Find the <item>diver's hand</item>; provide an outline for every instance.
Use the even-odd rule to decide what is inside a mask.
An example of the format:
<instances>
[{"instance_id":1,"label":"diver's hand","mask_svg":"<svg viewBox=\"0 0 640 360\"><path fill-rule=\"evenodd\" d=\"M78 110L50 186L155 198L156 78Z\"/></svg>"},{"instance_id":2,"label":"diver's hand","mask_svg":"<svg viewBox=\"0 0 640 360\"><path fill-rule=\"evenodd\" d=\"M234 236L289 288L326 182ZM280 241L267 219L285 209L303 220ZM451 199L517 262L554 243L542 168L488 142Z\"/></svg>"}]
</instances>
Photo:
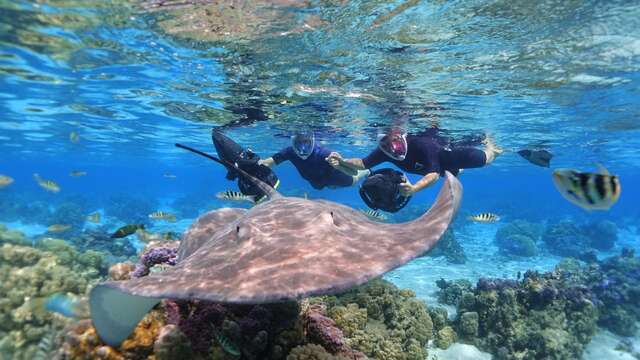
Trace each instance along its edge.
<instances>
[{"instance_id":1,"label":"diver's hand","mask_svg":"<svg viewBox=\"0 0 640 360\"><path fill-rule=\"evenodd\" d=\"M404 197L409 197L413 195L416 192L414 187L408 180L404 182L399 184L399 190L400 194Z\"/></svg>"},{"instance_id":2,"label":"diver's hand","mask_svg":"<svg viewBox=\"0 0 640 360\"><path fill-rule=\"evenodd\" d=\"M342 155L337 152L331 152L327 158L325 159L332 167L336 168L340 166L343 160Z\"/></svg>"}]
</instances>

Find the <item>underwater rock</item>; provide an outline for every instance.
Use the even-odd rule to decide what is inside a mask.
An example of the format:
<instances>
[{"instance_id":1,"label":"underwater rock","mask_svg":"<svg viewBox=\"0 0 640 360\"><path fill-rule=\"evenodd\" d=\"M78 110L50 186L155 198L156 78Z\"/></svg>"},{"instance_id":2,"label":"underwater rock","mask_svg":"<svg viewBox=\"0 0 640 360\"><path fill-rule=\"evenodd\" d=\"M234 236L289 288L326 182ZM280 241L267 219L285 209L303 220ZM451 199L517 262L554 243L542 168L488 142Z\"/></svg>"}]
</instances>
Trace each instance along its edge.
<instances>
[{"instance_id":1,"label":"underwater rock","mask_svg":"<svg viewBox=\"0 0 640 360\"><path fill-rule=\"evenodd\" d=\"M466 263L467 258L462 247L459 242L455 238L453 229L450 227L444 234L435 247L426 254L428 256L435 257L444 256L450 263L455 264L462 264Z\"/></svg>"},{"instance_id":2,"label":"underwater rock","mask_svg":"<svg viewBox=\"0 0 640 360\"><path fill-rule=\"evenodd\" d=\"M590 240L581 227L569 220L565 220L548 226L543 234L542 238L551 253L562 256L577 256L590 247Z\"/></svg>"},{"instance_id":3,"label":"underwater rock","mask_svg":"<svg viewBox=\"0 0 640 360\"><path fill-rule=\"evenodd\" d=\"M538 251L536 243L540 237L542 231L542 227L524 220L515 220L500 227L496 233L495 240L502 253L509 255L528 257L537 255Z\"/></svg>"},{"instance_id":4,"label":"underwater rock","mask_svg":"<svg viewBox=\"0 0 640 360\"><path fill-rule=\"evenodd\" d=\"M604 221L596 222L586 225L585 226L585 231L590 240L590 246L596 249L604 251L612 249L618 237L616 224L611 221L605 220Z\"/></svg>"}]
</instances>

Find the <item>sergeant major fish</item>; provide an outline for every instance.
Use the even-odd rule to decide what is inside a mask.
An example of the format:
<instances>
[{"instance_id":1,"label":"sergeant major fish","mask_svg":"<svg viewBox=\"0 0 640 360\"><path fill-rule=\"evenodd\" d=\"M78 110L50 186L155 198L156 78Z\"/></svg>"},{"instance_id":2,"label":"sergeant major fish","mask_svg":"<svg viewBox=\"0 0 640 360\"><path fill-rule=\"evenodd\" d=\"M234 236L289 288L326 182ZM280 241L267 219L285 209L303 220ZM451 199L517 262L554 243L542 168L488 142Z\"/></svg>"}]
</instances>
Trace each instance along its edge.
<instances>
[{"instance_id":1,"label":"sergeant major fish","mask_svg":"<svg viewBox=\"0 0 640 360\"><path fill-rule=\"evenodd\" d=\"M360 211L370 218L379 221L383 221L387 219L388 218L377 210L365 209L363 209Z\"/></svg>"},{"instance_id":2,"label":"sergeant major fish","mask_svg":"<svg viewBox=\"0 0 640 360\"><path fill-rule=\"evenodd\" d=\"M550 167L550 162L553 157L553 154L546 150L534 150L524 149L517 152L518 154L531 163L543 167Z\"/></svg>"},{"instance_id":3,"label":"sergeant major fish","mask_svg":"<svg viewBox=\"0 0 640 360\"><path fill-rule=\"evenodd\" d=\"M71 225L63 224L54 224L47 227L47 229L48 232L63 232L68 230L72 228L72 226Z\"/></svg>"},{"instance_id":4,"label":"sergeant major fish","mask_svg":"<svg viewBox=\"0 0 640 360\"><path fill-rule=\"evenodd\" d=\"M101 219L101 215L98 211L87 216L87 221L94 223L100 223Z\"/></svg>"},{"instance_id":5,"label":"sergeant major fish","mask_svg":"<svg viewBox=\"0 0 640 360\"><path fill-rule=\"evenodd\" d=\"M69 176L76 177L86 176L87 174L87 172L83 171L71 171L69 174Z\"/></svg>"},{"instance_id":6,"label":"sergeant major fish","mask_svg":"<svg viewBox=\"0 0 640 360\"><path fill-rule=\"evenodd\" d=\"M171 222L175 222L177 220L175 215L174 214L162 211L157 211L148 215L149 218L155 220L163 220Z\"/></svg>"},{"instance_id":7,"label":"sergeant major fish","mask_svg":"<svg viewBox=\"0 0 640 360\"><path fill-rule=\"evenodd\" d=\"M621 186L618 177L610 174L604 167L599 166L600 172L598 173L581 172L571 169L558 169L553 172L553 181L555 186L562 196L570 202L586 210L608 210L619 198L621 191Z\"/></svg>"},{"instance_id":8,"label":"sergeant major fish","mask_svg":"<svg viewBox=\"0 0 640 360\"><path fill-rule=\"evenodd\" d=\"M225 190L227 191L219 192L215 195L219 199L233 201L245 201L253 203L255 203L255 196L249 195L245 195L242 193L237 191L229 190Z\"/></svg>"},{"instance_id":9,"label":"sergeant major fish","mask_svg":"<svg viewBox=\"0 0 640 360\"><path fill-rule=\"evenodd\" d=\"M477 222L490 223L496 222L500 220L499 216L493 213L487 213L489 212L485 213L482 213L468 217L468 220Z\"/></svg>"}]
</instances>

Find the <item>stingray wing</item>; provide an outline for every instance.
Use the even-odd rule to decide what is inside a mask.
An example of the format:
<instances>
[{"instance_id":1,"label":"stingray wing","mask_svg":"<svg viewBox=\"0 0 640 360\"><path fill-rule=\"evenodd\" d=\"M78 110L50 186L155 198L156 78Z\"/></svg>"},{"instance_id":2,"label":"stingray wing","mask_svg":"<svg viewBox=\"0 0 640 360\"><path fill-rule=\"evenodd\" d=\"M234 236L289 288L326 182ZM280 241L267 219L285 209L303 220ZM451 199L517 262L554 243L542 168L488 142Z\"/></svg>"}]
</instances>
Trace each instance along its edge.
<instances>
[{"instance_id":1,"label":"stingray wing","mask_svg":"<svg viewBox=\"0 0 640 360\"><path fill-rule=\"evenodd\" d=\"M382 224L371 221L358 211L339 204L326 201L313 201L295 198L281 198L255 207L232 223L209 237L192 236L198 226L198 222L189 230L179 264L161 273L127 281L107 282L96 285L89 296L95 328L106 343L117 345L127 337L141 318L160 298L199 299L231 303L263 303L297 299L313 295L338 293L366 282L428 251L440 238L452 220L460 204L462 191L459 181L448 172L446 179L432 208L417 220L402 224ZM111 309L126 302L139 305L126 307L128 322L122 323Z\"/></svg>"}]
</instances>

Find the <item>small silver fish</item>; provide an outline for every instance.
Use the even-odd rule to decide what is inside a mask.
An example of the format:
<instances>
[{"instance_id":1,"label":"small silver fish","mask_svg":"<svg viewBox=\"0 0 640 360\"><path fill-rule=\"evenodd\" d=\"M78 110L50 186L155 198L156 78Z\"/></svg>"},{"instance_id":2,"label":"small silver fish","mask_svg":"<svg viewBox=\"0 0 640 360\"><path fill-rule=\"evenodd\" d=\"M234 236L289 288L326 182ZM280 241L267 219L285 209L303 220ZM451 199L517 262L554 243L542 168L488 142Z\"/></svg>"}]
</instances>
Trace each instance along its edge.
<instances>
[{"instance_id":1,"label":"small silver fish","mask_svg":"<svg viewBox=\"0 0 640 360\"><path fill-rule=\"evenodd\" d=\"M242 194L241 192L230 190L225 190L227 191L219 192L215 195L218 199L232 201L245 201L253 203L255 203L255 196L247 195Z\"/></svg>"},{"instance_id":2,"label":"small silver fish","mask_svg":"<svg viewBox=\"0 0 640 360\"><path fill-rule=\"evenodd\" d=\"M482 213L468 217L468 220L478 222L487 223L491 223L496 222L500 220L499 216L493 213L487 213Z\"/></svg>"}]
</instances>

